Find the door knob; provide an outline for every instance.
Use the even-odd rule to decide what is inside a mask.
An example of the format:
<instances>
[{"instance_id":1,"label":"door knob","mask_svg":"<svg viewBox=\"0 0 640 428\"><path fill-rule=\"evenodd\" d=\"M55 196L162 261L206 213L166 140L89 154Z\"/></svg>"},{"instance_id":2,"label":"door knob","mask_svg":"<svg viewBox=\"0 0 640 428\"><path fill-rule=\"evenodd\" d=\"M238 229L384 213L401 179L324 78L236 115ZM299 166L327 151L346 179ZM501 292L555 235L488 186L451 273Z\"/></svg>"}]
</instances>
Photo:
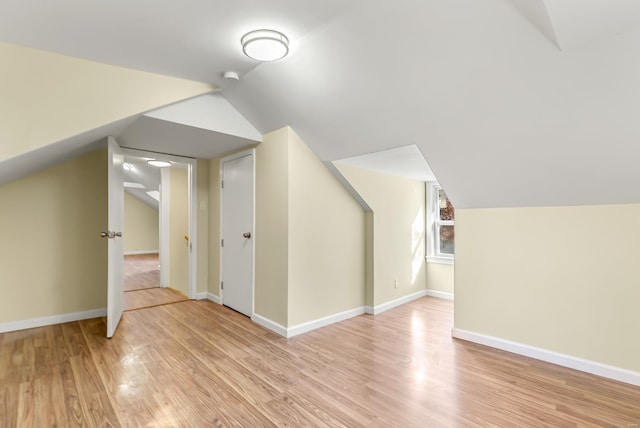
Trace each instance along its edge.
<instances>
[{"instance_id":1,"label":"door knob","mask_svg":"<svg viewBox=\"0 0 640 428\"><path fill-rule=\"evenodd\" d=\"M251 238L251 233L249 232L245 232L244 234L243 232L243 237L249 239L247 238Z\"/></svg>"}]
</instances>

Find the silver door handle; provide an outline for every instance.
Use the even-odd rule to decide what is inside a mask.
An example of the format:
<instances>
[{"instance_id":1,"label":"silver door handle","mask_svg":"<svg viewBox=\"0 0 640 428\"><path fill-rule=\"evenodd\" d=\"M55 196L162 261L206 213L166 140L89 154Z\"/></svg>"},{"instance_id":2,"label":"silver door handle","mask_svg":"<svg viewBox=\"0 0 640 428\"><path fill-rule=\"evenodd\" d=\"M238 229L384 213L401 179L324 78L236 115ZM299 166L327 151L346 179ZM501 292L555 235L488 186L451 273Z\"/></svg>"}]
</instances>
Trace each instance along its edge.
<instances>
[{"instance_id":1,"label":"silver door handle","mask_svg":"<svg viewBox=\"0 0 640 428\"><path fill-rule=\"evenodd\" d=\"M249 239L247 238L251 238L251 233L249 232L245 232L244 234L243 232L243 237Z\"/></svg>"},{"instance_id":2,"label":"silver door handle","mask_svg":"<svg viewBox=\"0 0 640 428\"><path fill-rule=\"evenodd\" d=\"M100 236L104 238L105 237L110 239L114 239L116 237L122 237L122 232L106 231L108 232L102 232L101 231Z\"/></svg>"}]
</instances>

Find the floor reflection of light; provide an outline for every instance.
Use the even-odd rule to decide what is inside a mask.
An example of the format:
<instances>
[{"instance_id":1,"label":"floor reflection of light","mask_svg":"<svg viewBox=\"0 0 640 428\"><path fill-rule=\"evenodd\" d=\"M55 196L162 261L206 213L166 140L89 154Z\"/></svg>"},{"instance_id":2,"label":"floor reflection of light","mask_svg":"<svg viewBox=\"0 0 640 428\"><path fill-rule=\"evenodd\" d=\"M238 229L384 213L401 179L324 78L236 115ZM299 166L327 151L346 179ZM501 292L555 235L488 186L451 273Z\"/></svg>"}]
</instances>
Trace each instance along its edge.
<instances>
[{"instance_id":1,"label":"floor reflection of light","mask_svg":"<svg viewBox=\"0 0 640 428\"><path fill-rule=\"evenodd\" d=\"M412 284L414 283L424 262L425 252L425 243L424 239L425 233L425 221L423 208L421 207L414 218L412 225Z\"/></svg>"},{"instance_id":2,"label":"floor reflection of light","mask_svg":"<svg viewBox=\"0 0 640 428\"><path fill-rule=\"evenodd\" d=\"M425 321L418 313L413 313L411 320L411 337L413 360L416 367L414 368L413 375L414 384L421 385L425 383L427 379L428 372L426 364L424 362L423 354L425 351L425 345L424 341L425 333L425 327L424 325Z\"/></svg>"}]
</instances>

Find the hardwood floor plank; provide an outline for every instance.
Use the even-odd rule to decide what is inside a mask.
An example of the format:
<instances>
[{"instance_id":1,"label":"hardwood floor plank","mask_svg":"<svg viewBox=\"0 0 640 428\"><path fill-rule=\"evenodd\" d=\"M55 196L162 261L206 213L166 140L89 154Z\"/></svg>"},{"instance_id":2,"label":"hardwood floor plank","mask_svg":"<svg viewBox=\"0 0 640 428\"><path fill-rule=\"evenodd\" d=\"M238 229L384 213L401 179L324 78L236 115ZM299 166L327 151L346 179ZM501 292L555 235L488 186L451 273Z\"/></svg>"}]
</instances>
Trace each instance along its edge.
<instances>
[{"instance_id":1,"label":"hardwood floor plank","mask_svg":"<svg viewBox=\"0 0 640 428\"><path fill-rule=\"evenodd\" d=\"M126 255L124 259L124 291L138 290L152 288L156 288L160 286L159 256L156 252L156 254Z\"/></svg>"},{"instance_id":2,"label":"hardwood floor plank","mask_svg":"<svg viewBox=\"0 0 640 428\"><path fill-rule=\"evenodd\" d=\"M156 287L146 289L129 291L124 294L124 311L129 311L174 303L189 300L186 296L179 292L170 288L160 288Z\"/></svg>"},{"instance_id":3,"label":"hardwood floor plank","mask_svg":"<svg viewBox=\"0 0 640 428\"><path fill-rule=\"evenodd\" d=\"M105 339L105 319L94 319L0 335L0 427L78 426L265 427L273 426L400 427L559 427L570 426L627 427L640 423L640 388L451 338L452 303L426 297L376 316L361 316L287 340L251 322L249 318L207 301L190 301L126 312L114 338Z\"/></svg>"}]
</instances>

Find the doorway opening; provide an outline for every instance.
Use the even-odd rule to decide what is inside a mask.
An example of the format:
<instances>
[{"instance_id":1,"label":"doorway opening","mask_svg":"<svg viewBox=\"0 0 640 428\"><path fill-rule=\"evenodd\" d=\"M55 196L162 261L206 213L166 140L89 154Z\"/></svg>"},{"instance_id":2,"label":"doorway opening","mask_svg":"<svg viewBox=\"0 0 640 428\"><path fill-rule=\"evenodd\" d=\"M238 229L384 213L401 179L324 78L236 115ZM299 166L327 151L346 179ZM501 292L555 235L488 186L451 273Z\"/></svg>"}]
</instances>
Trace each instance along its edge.
<instances>
[{"instance_id":1,"label":"doorway opening","mask_svg":"<svg viewBox=\"0 0 640 428\"><path fill-rule=\"evenodd\" d=\"M192 288L192 280L195 289L195 276L191 271L194 247L192 238L195 234L195 222L192 218L191 197L195 181L191 179L191 173L195 173L195 160L135 150L124 149L124 280L123 310L127 311L180 302L195 297Z\"/></svg>"}]
</instances>

